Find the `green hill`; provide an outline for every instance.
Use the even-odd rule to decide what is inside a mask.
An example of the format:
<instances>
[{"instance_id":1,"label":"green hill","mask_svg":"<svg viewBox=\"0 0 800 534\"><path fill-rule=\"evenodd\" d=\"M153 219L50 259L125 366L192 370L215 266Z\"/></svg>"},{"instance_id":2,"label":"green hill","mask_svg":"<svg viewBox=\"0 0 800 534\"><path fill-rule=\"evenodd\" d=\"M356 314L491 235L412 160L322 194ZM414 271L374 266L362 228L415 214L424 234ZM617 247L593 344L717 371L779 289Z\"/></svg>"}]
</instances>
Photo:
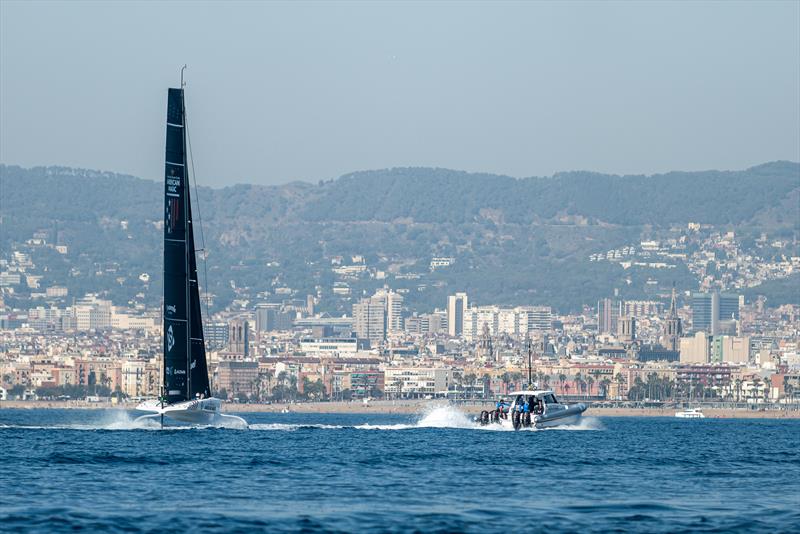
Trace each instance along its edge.
<instances>
[{"instance_id":1,"label":"green hill","mask_svg":"<svg viewBox=\"0 0 800 534\"><path fill-rule=\"evenodd\" d=\"M421 311L443 306L447 293L466 288L475 302L506 304L549 304L559 309L576 309L618 289L629 298L648 298L659 291L652 281L692 288L698 283L685 266L661 272L637 268L623 270L617 264L588 262L588 255L631 244L692 222L745 231L751 243L761 231L795 237L800 229L800 215L793 209L800 185L800 163L774 162L741 171L678 172L649 176L614 176L583 172L562 173L551 177L516 179L510 177L426 168L407 168L358 172L320 184L296 183L273 187L240 185L220 189L202 188L197 191L208 253L209 285L218 308L236 299L255 301L259 293L285 286L299 294L322 293L321 309L336 313L349 312L350 302L332 295L331 257L363 254L373 268L389 273L388 284L408 291L405 302ZM157 182L111 173L55 167L26 169L0 165L0 258L6 259L12 249L22 249L35 232L44 232L49 242L69 245L69 253L63 256L43 247L29 249L38 269L47 268L41 285L67 285L72 296L95 290L120 302L159 302L161 259L162 184ZM453 267L429 274L428 263L433 255L456 258ZM356 296L386 282L363 277L349 282ZM418 273L421 277L393 278L398 273ZM152 276L148 284L137 280L142 272ZM24 298L27 290L19 287L17 297Z\"/></svg>"}]
</instances>

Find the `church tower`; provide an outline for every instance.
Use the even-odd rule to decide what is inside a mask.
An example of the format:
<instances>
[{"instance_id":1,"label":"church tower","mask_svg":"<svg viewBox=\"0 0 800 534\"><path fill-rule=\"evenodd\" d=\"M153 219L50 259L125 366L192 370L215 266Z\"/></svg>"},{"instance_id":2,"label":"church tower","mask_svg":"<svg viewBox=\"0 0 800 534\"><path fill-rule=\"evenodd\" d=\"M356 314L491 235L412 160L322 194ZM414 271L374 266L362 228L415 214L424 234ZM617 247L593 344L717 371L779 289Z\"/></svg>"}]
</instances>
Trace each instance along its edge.
<instances>
[{"instance_id":1,"label":"church tower","mask_svg":"<svg viewBox=\"0 0 800 534\"><path fill-rule=\"evenodd\" d=\"M682 333L682 327L681 320L677 313L676 296L675 286L673 286L670 306L666 322L665 334L666 346L667 349L673 351L678 351L680 348L680 337Z\"/></svg>"},{"instance_id":2,"label":"church tower","mask_svg":"<svg viewBox=\"0 0 800 534\"><path fill-rule=\"evenodd\" d=\"M493 362L495 357L492 339L488 324L484 323L483 328L478 347L478 357L487 362Z\"/></svg>"}]
</instances>

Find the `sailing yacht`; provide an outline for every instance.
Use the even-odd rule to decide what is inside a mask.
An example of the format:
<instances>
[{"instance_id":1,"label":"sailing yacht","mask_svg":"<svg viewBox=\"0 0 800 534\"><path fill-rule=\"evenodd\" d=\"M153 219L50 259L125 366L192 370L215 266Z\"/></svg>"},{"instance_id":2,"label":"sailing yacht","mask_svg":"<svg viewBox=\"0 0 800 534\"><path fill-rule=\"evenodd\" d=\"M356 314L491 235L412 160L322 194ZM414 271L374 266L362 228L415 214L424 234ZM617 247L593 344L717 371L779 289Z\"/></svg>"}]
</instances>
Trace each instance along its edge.
<instances>
[{"instance_id":1,"label":"sailing yacht","mask_svg":"<svg viewBox=\"0 0 800 534\"><path fill-rule=\"evenodd\" d=\"M243 418L221 414L221 400L211 396L200 306L186 151L186 119L183 84L181 80L181 89L169 88L168 96L166 133L163 286L164 311L163 318L163 384L160 398L146 401L138 405L136 409L151 413L140 418L160 418L163 426L164 416L181 422L197 424L230 424L247 427Z\"/></svg>"}]
</instances>

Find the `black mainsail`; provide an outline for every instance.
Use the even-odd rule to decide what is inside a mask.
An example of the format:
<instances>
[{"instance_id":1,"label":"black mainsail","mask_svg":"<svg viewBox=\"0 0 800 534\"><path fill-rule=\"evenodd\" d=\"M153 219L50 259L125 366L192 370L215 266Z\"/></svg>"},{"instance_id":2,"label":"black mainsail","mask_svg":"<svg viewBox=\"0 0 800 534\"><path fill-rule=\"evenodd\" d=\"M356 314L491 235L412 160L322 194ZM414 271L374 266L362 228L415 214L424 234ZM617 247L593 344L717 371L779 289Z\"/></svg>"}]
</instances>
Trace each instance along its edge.
<instances>
[{"instance_id":1,"label":"black mainsail","mask_svg":"<svg viewBox=\"0 0 800 534\"><path fill-rule=\"evenodd\" d=\"M198 394L203 397L210 397L209 381L205 351L197 275L186 152L186 127L183 89L170 88L168 94L166 137L164 245L164 370L165 400L170 404L195 398Z\"/></svg>"}]
</instances>

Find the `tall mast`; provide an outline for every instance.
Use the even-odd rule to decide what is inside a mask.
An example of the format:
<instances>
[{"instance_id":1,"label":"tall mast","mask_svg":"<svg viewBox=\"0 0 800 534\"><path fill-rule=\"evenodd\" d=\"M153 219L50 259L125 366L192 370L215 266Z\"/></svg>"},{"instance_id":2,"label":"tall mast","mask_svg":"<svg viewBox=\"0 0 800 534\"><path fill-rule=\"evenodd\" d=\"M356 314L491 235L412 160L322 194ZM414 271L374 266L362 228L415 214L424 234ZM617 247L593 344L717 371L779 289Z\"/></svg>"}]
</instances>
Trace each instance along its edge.
<instances>
[{"instance_id":1,"label":"tall mast","mask_svg":"<svg viewBox=\"0 0 800 534\"><path fill-rule=\"evenodd\" d=\"M187 67L186 63L181 69L181 83L180 88L183 125L183 147L184 183L185 229L186 241L185 256L186 288L185 295L185 299L187 314L187 322L185 343L186 349L186 398L191 400L191 348L192 330L190 294L190 279L191 275L189 254L194 254L192 240L189 239L191 230L191 210L189 176L189 168L187 162L187 126L184 89L185 85L184 78L184 72Z\"/></svg>"}]
</instances>

